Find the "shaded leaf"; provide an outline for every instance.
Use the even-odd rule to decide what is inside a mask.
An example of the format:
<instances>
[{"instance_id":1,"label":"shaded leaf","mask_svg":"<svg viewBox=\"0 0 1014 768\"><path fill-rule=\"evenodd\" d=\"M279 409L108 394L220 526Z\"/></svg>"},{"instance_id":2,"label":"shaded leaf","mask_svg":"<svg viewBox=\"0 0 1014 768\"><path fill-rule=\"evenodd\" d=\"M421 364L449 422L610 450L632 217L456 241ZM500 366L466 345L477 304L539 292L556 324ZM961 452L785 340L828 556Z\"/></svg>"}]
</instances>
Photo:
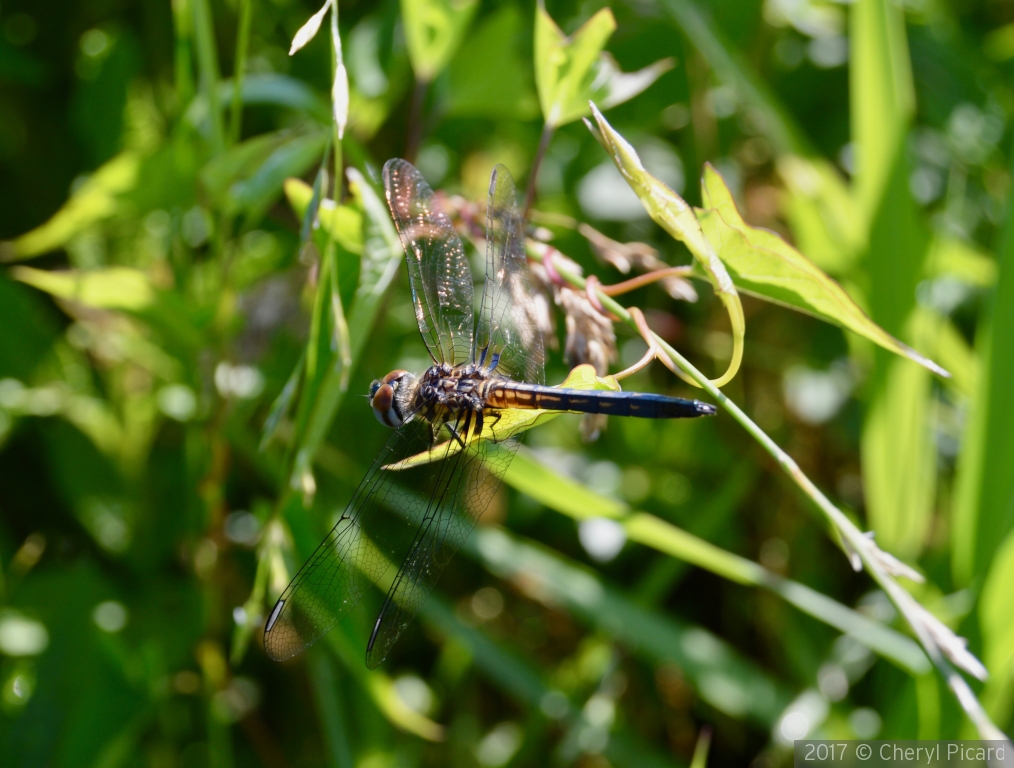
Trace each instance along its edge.
<instances>
[{"instance_id":1,"label":"shaded leaf","mask_svg":"<svg viewBox=\"0 0 1014 768\"><path fill-rule=\"evenodd\" d=\"M522 20L520 12L515 6L505 6L482 21L475 32L469 35L449 66L448 116L481 116L525 120L537 116L539 109L537 97L531 85L531 65L515 44L521 33Z\"/></svg>"},{"instance_id":2,"label":"shaded leaf","mask_svg":"<svg viewBox=\"0 0 1014 768\"><path fill-rule=\"evenodd\" d=\"M704 208L697 213L704 233L731 274L734 282L739 289L757 296L815 316L850 330L897 354L902 355L941 375L949 375L942 368L899 341L874 323L851 298L841 286L775 233L746 224L737 209L731 193L719 174L709 163L705 165L702 189Z\"/></svg>"}]
</instances>

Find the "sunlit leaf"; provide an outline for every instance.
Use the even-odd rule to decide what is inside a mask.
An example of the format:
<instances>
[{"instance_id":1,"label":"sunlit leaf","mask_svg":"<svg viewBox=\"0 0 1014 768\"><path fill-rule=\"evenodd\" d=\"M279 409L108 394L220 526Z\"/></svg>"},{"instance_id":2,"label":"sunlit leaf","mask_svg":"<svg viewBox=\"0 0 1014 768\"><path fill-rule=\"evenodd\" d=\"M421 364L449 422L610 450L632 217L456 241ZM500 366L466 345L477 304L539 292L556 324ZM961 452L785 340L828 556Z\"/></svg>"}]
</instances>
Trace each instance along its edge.
<instances>
[{"instance_id":1,"label":"sunlit leaf","mask_svg":"<svg viewBox=\"0 0 1014 768\"><path fill-rule=\"evenodd\" d=\"M955 581L964 586L988 570L996 549L1014 527L1011 511L1014 507L1014 409L1009 406L1010 393L1014 391L1014 280L1014 231L1008 222L1014 221L1014 198L1009 198L1006 211L1007 229L998 252L999 273L994 291L985 310L976 335L976 348L980 363L978 384L963 440L964 448L959 461L956 481L953 531L951 541Z\"/></svg>"},{"instance_id":2,"label":"sunlit leaf","mask_svg":"<svg viewBox=\"0 0 1014 768\"><path fill-rule=\"evenodd\" d=\"M146 308L154 302L156 294L148 276L139 270L125 267L114 267L85 271L76 270L60 271L45 271L23 266L12 269L11 274L18 280L57 297L95 308L137 311Z\"/></svg>"},{"instance_id":3,"label":"sunlit leaf","mask_svg":"<svg viewBox=\"0 0 1014 768\"><path fill-rule=\"evenodd\" d=\"M63 246L76 234L116 213L118 209L118 196L134 188L138 180L138 174L141 167L141 158L131 151L125 151L99 168L73 193L68 201L45 223L15 239L12 244L14 259L23 259L43 254Z\"/></svg>"},{"instance_id":4,"label":"sunlit leaf","mask_svg":"<svg viewBox=\"0 0 1014 768\"><path fill-rule=\"evenodd\" d=\"M728 312L732 328L733 344L732 358L725 373L713 382L717 386L722 386L730 381L737 373L742 360L745 319L736 287L725 266L706 237L692 207L665 184L645 170L636 151L605 119L593 103L591 107L598 131L588 124L613 160L626 181L638 196L651 217L673 237L685 244L704 272Z\"/></svg>"},{"instance_id":5,"label":"sunlit leaf","mask_svg":"<svg viewBox=\"0 0 1014 768\"><path fill-rule=\"evenodd\" d=\"M363 250L363 214L358 207L346 204L335 206L329 201L322 201L317 213L320 224L325 230L329 230L332 237L344 248L350 252L359 255ZM290 205L299 216L304 215L313 198L313 188L300 179L288 178L284 185L284 190Z\"/></svg>"},{"instance_id":6,"label":"sunlit leaf","mask_svg":"<svg viewBox=\"0 0 1014 768\"><path fill-rule=\"evenodd\" d=\"M535 60L537 89L544 119L548 126L560 126L588 114L588 101L592 96L592 88L598 73L597 63L606 43L617 27L610 8L601 9L570 37L566 36L549 15L541 1L537 4L535 24Z\"/></svg>"},{"instance_id":7,"label":"sunlit leaf","mask_svg":"<svg viewBox=\"0 0 1014 768\"><path fill-rule=\"evenodd\" d=\"M422 82L430 82L444 69L459 46L478 7L478 0L401 0L401 10L409 56L417 79Z\"/></svg>"},{"instance_id":8,"label":"sunlit leaf","mask_svg":"<svg viewBox=\"0 0 1014 768\"><path fill-rule=\"evenodd\" d=\"M612 56L605 52L599 57L598 74L592 88L590 99L600 104L605 109L621 104L633 98L644 91L663 74L675 67L675 60L671 58L662 59L635 72L625 73L621 71ZM587 109L580 116L588 114Z\"/></svg>"},{"instance_id":9,"label":"sunlit leaf","mask_svg":"<svg viewBox=\"0 0 1014 768\"><path fill-rule=\"evenodd\" d=\"M997 550L982 590L979 612L983 636L983 659L991 675L1001 679L1010 675L1014 657L1014 623L1011 619L1014 614L1014 590L1010 589L1014 582L1014 532L1010 532Z\"/></svg>"},{"instance_id":10,"label":"sunlit leaf","mask_svg":"<svg viewBox=\"0 0 1014 768\"><path fill-rule=\"evenodd\" d=\"M997 261L965 241L943 235L937 234L934 238L927 256L926 267L927 277L950 277L974 286L987 287L994 285L997 279L998 269Z\"/></svg>"},{"instance_id":11,"label":"sunlit leaf","mask_svg":"<svg viewBox=\"0 0 1014 768\"><path fill-rule=\"evenodd\" d=\"M481 434L472 433L465 441L466 446L478 441L492 439L498 433L516 434L565 412L540 409L509 409L500 412L502 418L493 425L491 419L485 420ZM601 378L597 376L594 367L587 363L574 368L559 387L571 389L619 391L620 387L613 377ZM443 459L461 451L463 447L458 441L450 440L433 446L429 450L384 467L388 470L402 470Z\"/></svg>"},{"instance_id":12,"label":"sunlit leaf","mask_svg":"<svg viewBox=\"0 0 1014 768\"><path fill-rule=\"evenodd\" d=\"M733 281L740 290L812 315L846 328L867 338L894 353L905 356L938 374L948 375L943 369L896 339L873 322L851 298L841 286L775 233L746 224L737 209L731 193L719 173L708 163L704 169L703 188L703 209L697 213L705 235L731 274Z\"/></svg>"}]
</instances>

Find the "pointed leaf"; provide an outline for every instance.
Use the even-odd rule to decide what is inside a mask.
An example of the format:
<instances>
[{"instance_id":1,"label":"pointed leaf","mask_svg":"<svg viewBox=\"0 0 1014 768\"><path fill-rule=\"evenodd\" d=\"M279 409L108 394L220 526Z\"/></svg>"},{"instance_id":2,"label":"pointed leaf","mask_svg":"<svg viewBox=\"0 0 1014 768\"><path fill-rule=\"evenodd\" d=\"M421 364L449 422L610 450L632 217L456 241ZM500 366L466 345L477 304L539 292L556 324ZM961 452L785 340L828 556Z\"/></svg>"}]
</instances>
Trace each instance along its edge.
<instances>
[{"instance_id":1,"label":"pointed leaf","mask_svg":"<svg viewBox=\"0 0 1014 768\"><path fill-rule=\"evenodd\" d=\"M663 74L675 67L675 59L669 57L658 61L636 72L625 73L620 70L612 56L604 52L600 57L597 81L599 85L593 88L595 92L592 98L605 109L624 103L644 91ZM587 114L586 110L582 115Z\"/></svg>"},{"instance_id":2,"label":"pointed leaf","mask_svg":"<svg viewBox=\"0 0 1014 768\"><path fill-rule=\"evenodd\" d=\"M626 181L638 196L651 217L672 236L685 244L705 273L729 314L734 344L731 361L725 373L713 382L717 386L722 386L732 379L738 371L742 359L745 322L742 306L736 288L726 268L705 236L693 209L677 194L645 169L633 147L606 121L595 105L590 104L598 129L597 137L614 161ZM594 134L595 129L586 121Z\"/></svg>"},{"instance_id":3,"label":"pointed leaf","mask_svg":"<svg viewBox=\"0 0 1014 768\"><path fill-rule=\"evenodd\" d=\"M478 0L401 0L401 10L409 56L417 79L422 82L430 82L443 70L457 50L478 7Z\"/></svg>"},{"instance_id":4,"label":"pointed leaf","mask_svg":"<svg viewBox=\"0 0 1014 768\"><path fill-rule=\"evenodd\" d=\"M133 152L125 151L103 165L91 175L59 210L47 222L13 240L13 260L29 258L60 248L79 232L96 223L112 216L119 208L118 196L135 188L141 166L141 159Z\"/></svg>"},{"instance_id":5,"label":"pointed leaf","mask_svg":"<svg viewBox=\"0 0 1014 768\"><path fill-rule=\"evenodd\" d=\"M593 97L595 82L599 73L600 55L606 43L617 27L611 10L604 7L570 37L564 35L540 2L537 7L535 26L535 63L537 88L544 119L549 126L558 127L588 114L588 100Z\"/></svg>"},{"instance_id":6,"label":"pointed leaf","mask_svg":"<svg viewBox=\"0 0 1014 768\"><path fill-rule=\"evenodd\" d=\"M147 308L155 301L156 293L147 275L139 270L123 267L112 267L87 271L76 270L60 271L47 271L26 267L16 267L10 272L14 278L56 297L99 309L138 311Z\"/></svg>"},{"instance_id":7,"label":"pointed leaf","mask_svg":"<svg viewBox=\"0 0 1014 768\"><path fill-rule=\"evenodd\" d=\"M946 371L889 334L870 319L841 286L775 233L746 224L737 209L731 194L718 172L708 163L704 170L703 189L704 209L697 212L703 231L726 266L738 288L762 298L808 313L852 331L895 353L909 358L937 374L948 376Z\"/></svg>"}]
</instances>

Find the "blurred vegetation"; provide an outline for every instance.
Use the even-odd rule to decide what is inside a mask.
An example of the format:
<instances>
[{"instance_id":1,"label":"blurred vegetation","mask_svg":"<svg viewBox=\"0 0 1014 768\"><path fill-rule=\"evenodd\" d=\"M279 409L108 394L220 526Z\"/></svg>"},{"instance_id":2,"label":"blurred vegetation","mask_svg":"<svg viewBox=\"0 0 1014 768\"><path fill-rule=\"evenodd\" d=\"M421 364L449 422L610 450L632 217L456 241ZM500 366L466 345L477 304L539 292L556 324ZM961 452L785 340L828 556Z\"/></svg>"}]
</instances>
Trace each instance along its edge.
<instances>
[{"instance_id":1,"label":"blurred vegetation","mask_svg":"<svg viewBox=\"0 0 1014 768\"><path fill-rule=\"evenodd\" d=\"M296 0L1 2L0 25L0 745L13 766L138 766L684 765L708 755L712 765L789 765L793 737L958 738L978 732L913 637L913 625L936 633L918 639L938 669L976 667L948 628L963 636L990 676L970 683L992 723L1010 733L1014 718L1014 416L1004 396L1014 390L1014 231L1009 227L1014 6L998 1L677 0L602 2L348 2L319 18L321 32L290 57L292 39L318 9ZM482 199L493 163L502 162L534 193L534 232L607 284L627 279L601 256L580 220L619 243L647 243L669 265L700 257L654 222L584 123L592 97L654 175L698 207L706 236L726 188L748 224L778 232L842 285L880 328L952 372L948 379L821 319L818 304L776 294L774 274L791 249L719 252L742 294L743 367L722 391L756 423L753 434L728 416L679 424L613 419L595 442L582 441L579 416L564 416L530 432L495 501L385 665L369 672L363 659L379 591L298 661L270 663L259 645L264 612L341 512L386 435L361 397L374 375L426 366L399 250L377 177L386 158L406 155L465 212ZM720 376L739 340L726 297L696 279L697 302L648 285L619 300L643 308L650 327L707 374ZM925 578L899 581L930 613L923 623L901 620L890 584L852 569L825 520L757 441L762 428L860 529ZM623 382L626 389L699 396L656 363ZM647 347L635 332L617 323L618 370L638 361ZM547 363L548 382L561 382L570 368L557 349Z\"/></svg>"}]
</instances>

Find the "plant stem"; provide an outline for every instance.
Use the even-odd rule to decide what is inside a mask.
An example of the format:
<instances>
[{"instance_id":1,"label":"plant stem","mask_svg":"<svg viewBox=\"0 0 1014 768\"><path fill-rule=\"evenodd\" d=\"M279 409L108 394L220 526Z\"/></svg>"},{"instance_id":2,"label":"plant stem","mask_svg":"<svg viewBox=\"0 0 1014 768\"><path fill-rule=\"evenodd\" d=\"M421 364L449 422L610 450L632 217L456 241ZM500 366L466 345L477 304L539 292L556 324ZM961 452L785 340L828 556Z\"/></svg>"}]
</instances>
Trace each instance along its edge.
<instances>
[{"instance_id":1,"label":"plant stem","mask_svg":"<svg viewBox=\"0 0 1014 768\"><path fill-rule=\"evenodd\" d=\"M407 136L405 150L405 159L414 164L423 133L423 108L428 86L427 81L417 79L413 91L411 98Z\"/></svg>"},{"instance_id":2,"label":"plant stem","mask_svg":"<svg viewBox=\"0 0 1014 768\"><path fill-rule=\"evenodd\" d=\"M195 40L196 38L198 68L201 88L207 100L211 133L211 145L213 152L217 154L224 146L224 133L218 88L220 80L220 74L216 49L212 15L208 0L191 0L193 4Z\"/></svg>"},{"instance_id":3,"label":"plant stem","mask_svg":"<svg viewBox=\"0 0 1014 768\"><path fill-rule=\"evenodd\" d=\"M531 169L529 175L526 192L525 203L522 216L522 220L527 220L530 209L534 201L536 189L536 183L538 171L554 132L556 128L547 122L544 125L537 152Z\"/></svg>"},{"instance_id":4,"label":"plant stem","mask_svg":"<svg viewBox=\"0 0 1014 768\"><path fill-rule=\"evenodd\" d=\"M234 144L239 141L241 134L242 106L242 88L249 42L252 13L252 0L240 0L240 16L237 37L233 76L233 88L230 121L229 143Z\"/></svg>"},{"instance_id":5,"label":"plant stem","mask_svg":"<svg viewBox=\"0 0 1014 768\"><path fill-rule=\"evenodd\" d=\"M965 713L977 728L982 739L1006 741L1006 736L992 722L966 681L945 657L917 612L920 607L916 600L886 572L878 559L874 542L855 526L849 518L830 501L802 471L796 462L711 381L657 334L653 334L657 344L683 370L717 401L777 462L783 470L814 503L846 543L846 552L855 553L876 583L883 589L910 626L930 660L951 689ZM598 291L599 298L603 306L636 331L636 321L629 311L606 294ZM581 290L585 289L586 279L557 267L558 274L568 283ZM543 244L528 243L528 256L541 264L547 246Z\"/></svg>"}]
</instances>

